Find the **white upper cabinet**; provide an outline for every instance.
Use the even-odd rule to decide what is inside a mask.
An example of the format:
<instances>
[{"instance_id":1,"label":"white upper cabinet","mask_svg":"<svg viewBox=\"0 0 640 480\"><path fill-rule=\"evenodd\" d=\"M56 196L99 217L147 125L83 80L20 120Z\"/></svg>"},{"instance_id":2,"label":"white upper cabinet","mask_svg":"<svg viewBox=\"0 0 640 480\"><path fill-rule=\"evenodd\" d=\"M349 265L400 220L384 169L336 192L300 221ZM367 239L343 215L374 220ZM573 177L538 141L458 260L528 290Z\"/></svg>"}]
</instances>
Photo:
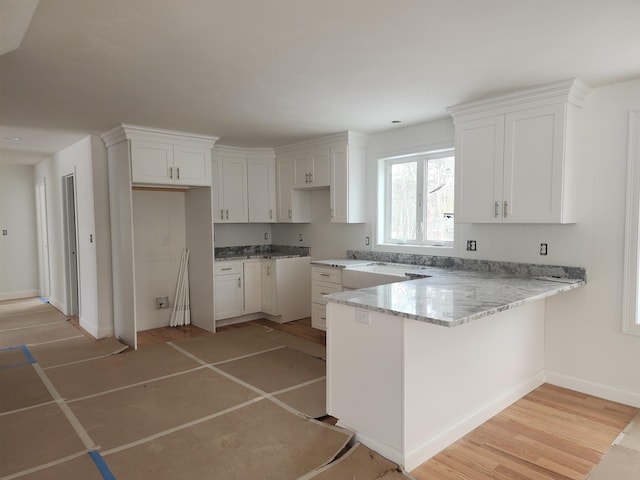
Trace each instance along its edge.
<instances>
[{"instance_id":1,"label":"white upper cabinet","mask_svg":"<svg viewBox=\"0 0 640 480\"><path fill-rule=\"evenodd\" d=\"M273 154L271 158L249 158L247 164L248 194L248 214L249 222L262 223L271 223L276 221L276 174L275 159Z\"/></svg>"},{"instance_id":2,"label":"white upper cabinet","mask_svg":"<svg viewBox=\"0 0 640 480\"><path fill-rule=\"evenodd\" d=\"M276 161L277 189L277 221L280 223L310 223L310 192L293 188L294 177L294 161L287 155L278 157Z\"/></svg>"},{"instance_id":3,"label":"white upper cabinet","mask_svg":"<svg viewBox=\"0 0 640 480\"><path fill-rule=\"evenodd\" d=\"M570 80L541 86L512 94L450 108L456 127L456 186L455 221L460 223L575 223L575 207L573 197L575 176L571 145L574 140L576 117L590 91L588 87L578 80Z\"/></svg>"},{"instance_id":4,"label":"white upper cabinet","mask_svg":"<svg viewBox=\"0 0 640 480\"><path fill-rule=\"evenodd\" d=\"M329 167L329 149L321 147L295 154L293 158L294 168L294 188L304 189L313 188L321 188L328 187L330 182Z\"/></svg>"},{"instance_id":5,"label":"white upper cabinet","mask_svg":"<svg viewBox=\"0 0 640 480\"><path fill-rule=\"evenodd\" d=\"M366 147L369 136L347 131L342 133L276 149L277 159L277 178L278 222L293 223L310 222L310 190L324 188L329 188L330 200L330 221L336 223L361 223L366 221Z\"/></svg>"},{"instance_id":6,"label":"white upper cabinet","mask_svg":"<svg viewBox=\"0 0 640 480\"><path fill-rule=\"evenodd\" d=\"M173 160L175 183L180 185L203 186L211 186L211 149L192 146L178 145L174 145L173 150Z\"/></svg>"},{"instance_id":7,"label":"white upper cabinet","mask_svg":"<svg viewBox=\"0 0 640 480\"><path fill-rule=\"evenodd\" d=\"M275 156L273 149L248 149L220 146L216 146L214 153L213 167L214 173L214 185L218 191L214 197L214 220L218 223L268 223L276 221L276 179Z\"/></svg>"},{"instance_id":8,"label":"white upper cabinet","mask_svg":"<svg viewBox=\"0 0 640 480\"><path fill-rule=\"evenodd\" d=\"M330 220L334 223L362 223L366 221L366 192L365 183L366 173L365 169L366 163L366 148L363 144L351 143L347 145L333 146L330 150ZM353 137L349 140L353 142Z\"/></svg>"},{"instance_id":9,"label":"white upper cabinet","mask_svg":"<svg viewBox=\"0 0 640 480\"><path fill-rule=\"evenodd\" d=\"M105 144L114 144L125 140L129 141L131 174L131 180L132 184L151 185L190 186L211 186L211 150L218 137L213 137L188 133L154 129L123 124L104 134Z\"/></svg>"},{"instance_id":10,"label":"white upper cabinet","mask_svg":"<svg viewBox=\"0 0 640 480\"><path fill-rule=\"evenodd\" d=\"M248 219L247 174L247 164L246 157L239 155L232 155L222 152L216 148L214 154L213 166L214 172L214 187L216 191L213 196L213 204L214 222L219 223L246 223Z\"/></svg>"}]
</instances>

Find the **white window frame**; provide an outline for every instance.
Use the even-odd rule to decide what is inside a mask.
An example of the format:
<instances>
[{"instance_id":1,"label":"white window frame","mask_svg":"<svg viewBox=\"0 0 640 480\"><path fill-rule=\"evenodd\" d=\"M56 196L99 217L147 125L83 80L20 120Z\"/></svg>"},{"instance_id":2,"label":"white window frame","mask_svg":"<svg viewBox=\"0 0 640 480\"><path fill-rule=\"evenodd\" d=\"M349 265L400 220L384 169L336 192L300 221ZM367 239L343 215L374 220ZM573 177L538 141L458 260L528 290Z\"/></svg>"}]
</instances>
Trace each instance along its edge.
<instances>
[{"instance_id":1,"label":"white window frame","mask_svg":"<svg viewBox=\"0 0 640 480\"><path fill-rule=\"evenodd\" d=\"M395 252L417 253L435 255L452 255L455 247L455 222L454 226L454 240L447 242L436 241L413 243L393 240L388 238L387 231L389 225L390 213L387 207L389 191L386 187L389 181L388 174L388 164L408 162L413 159L438 158L455 154L454 146L448 145L422 149L397 155L386 156L378 160L378 207L376 244L373 250ZM424 172L419 166L417 182L418 194L423 195Z\"/></svg>"},{"instance_id":2,"label":"white window frame","mask_svg":"<svg viewBox=\"0 0 640 480\"><path fill-rule=\"evenodd\" d=\"M623 322L622 329L623 333L640 336L640 294L639 290L640 286L639 276L640 272L640 238L639 234L640 218L640 110L629 112L629 129L627 167L627 182L626 205L624 266L623 291Z\"/></svg>"}]
</instances>

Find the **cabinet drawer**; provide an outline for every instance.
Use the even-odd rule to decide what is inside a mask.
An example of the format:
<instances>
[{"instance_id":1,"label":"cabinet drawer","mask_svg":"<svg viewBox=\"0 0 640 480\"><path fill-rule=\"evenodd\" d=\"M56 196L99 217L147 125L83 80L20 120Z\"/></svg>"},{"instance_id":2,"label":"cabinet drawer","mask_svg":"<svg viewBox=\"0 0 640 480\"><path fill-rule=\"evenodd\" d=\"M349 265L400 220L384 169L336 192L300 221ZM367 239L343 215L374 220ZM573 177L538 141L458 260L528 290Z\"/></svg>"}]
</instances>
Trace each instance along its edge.
<instances>
[{"instance_id":1,"label":"cabinet drawer","mask_svg":"<svg viewBox=\"0 0 640 480\"><path fill-rule=\"evenodd\" d=\"M215 275L217 276L221 275L238 274L242 274L243 272L242 262L221 261L214 264Z\"/></svg>"},{"instance_id":2,"label":"cabinet drawer","mask_svg":"<svg viewBox=\"0 0 640 480\"><path fill-rule=\"evenodd\" d=\"M311 323L313 328L321 329L326 331L326 306L314 303L312 307Z\"/></svg>"},{"instance_id":3,"label":"cabinet drawer","mask_svg":"<svg viewBox=\"0 0 640 480\"><path fill-rule=\"evenodd\" d=\"M317 281L328 283L333 283L342 284L342 269L331 268L313 267L312 270L312 280Z\"/></svg>"},{"instance_id":4,"label":"cabinet drawer","mask_svg":"<svg viewBox=\"0 0 640 480\"><path fill-rule=\"evenodd\" d=\"M314 281L312 284L312 303L326 304L326 301L322 298L324 294L325 295L329 294L342 292L342 287L340 285L329 283Z\"/></svg>"}]
</instances>

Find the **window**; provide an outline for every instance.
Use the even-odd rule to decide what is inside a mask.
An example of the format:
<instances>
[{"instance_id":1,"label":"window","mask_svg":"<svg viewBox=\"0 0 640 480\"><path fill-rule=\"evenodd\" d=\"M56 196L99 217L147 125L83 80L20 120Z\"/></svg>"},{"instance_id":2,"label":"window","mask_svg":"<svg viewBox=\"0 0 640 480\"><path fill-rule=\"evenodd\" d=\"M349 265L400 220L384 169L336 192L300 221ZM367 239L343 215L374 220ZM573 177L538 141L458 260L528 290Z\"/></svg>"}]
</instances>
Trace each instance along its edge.
<instances>
[{"instance_id":1,"label":"window","mask_svg":"<svg viewBox=\"0 0 640 480\"><path fill-rule=\"evenodd\" d=\"M623 294L623 332L640 336L640 231L639 227L640 223L640 111L630 112L629 123L629 140L627 170L626 226L625 235L624 277Z\"/></svg>"},{"instance_id":2,"label":"window","mask_svg":"<svg viewBox=\"0 0 640 480\"><path fill-rule=\"evenodd\" d=\"M384 244L400 244L424 246L452 246L454 238L454 184L455 162L452 148L384 159L380 163L383 170L384 200L381 204L380 221L383 231Z\"/></svg>"}]
</instances>

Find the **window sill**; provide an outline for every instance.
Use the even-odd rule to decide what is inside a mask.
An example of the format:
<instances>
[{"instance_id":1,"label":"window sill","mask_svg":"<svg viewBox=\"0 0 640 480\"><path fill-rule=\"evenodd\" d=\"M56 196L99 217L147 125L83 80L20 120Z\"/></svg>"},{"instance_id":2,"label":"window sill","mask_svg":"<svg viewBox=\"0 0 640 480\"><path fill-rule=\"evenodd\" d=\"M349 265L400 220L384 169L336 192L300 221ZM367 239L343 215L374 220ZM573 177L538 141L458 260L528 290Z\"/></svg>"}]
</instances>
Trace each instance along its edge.
<instances>
[{"instance_id":1,"label":"window sill","mask_svg":"<svg viewBox=\"0 0 640 480\"><path fill-rule=\"evenodd\" d=\"M443 246L400 244L381 243L373 246L373 251L380 252L401 253L405 253L436 256L455 256L456 249L453 245L449 246Z\"/></svg>"}]
</instances>

